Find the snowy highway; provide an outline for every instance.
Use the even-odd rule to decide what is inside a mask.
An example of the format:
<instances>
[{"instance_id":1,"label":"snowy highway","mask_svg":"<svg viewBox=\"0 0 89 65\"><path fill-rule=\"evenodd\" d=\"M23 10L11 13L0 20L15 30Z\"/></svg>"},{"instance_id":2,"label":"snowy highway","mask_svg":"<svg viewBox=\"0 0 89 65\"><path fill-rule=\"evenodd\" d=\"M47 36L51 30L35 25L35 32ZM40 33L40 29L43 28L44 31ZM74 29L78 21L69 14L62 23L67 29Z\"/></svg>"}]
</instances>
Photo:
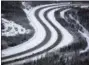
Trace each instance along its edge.
<instances>
[{"instance_id":1,"label":"snowy highway","mask_svg":"<svg viewBox=\"0 0 89 65\"><path fill-rule=\"evenodd\" d=\"M64 48L62 47L67 46L73 43L74 39L72 35L73 34L70 34L68 30L63 27L60 23L60 22L57 21L54 15L55 15L55 12L59 10L60 12L61 10L60 15L60 17L63 19L65 19L65 12L69 11L71 9L69 8L63 8L61 7L66 7L70 5L68 4L63 5L61 4L49 4L45 5L41 5L31 8L33 9L27 10L29 11L24 10L27 15L28 20L32 22L28 23L33 26L35 30L35 33L33 37L27 41L23 43L13 47L2 50L2 62L3 64L7 64L16 62L17 63L22 61L22 63L26 62L26 60L35 60L39 57L40 59L43 54L43 58L48 51L48 53L56 51L58 48L60 51L60 48Z\"/></svg>"}]
</instances>

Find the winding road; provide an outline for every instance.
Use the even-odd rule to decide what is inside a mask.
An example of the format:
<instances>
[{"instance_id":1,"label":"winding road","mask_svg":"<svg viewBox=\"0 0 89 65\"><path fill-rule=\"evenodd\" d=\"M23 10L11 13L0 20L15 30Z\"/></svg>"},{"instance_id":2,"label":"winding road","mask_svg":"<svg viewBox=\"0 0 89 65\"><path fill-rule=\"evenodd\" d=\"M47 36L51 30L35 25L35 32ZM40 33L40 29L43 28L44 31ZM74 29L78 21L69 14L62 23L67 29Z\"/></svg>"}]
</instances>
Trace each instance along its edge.
<instances>
[{"instance_id":1,"label":"winding road","mask_svg":"<svg viewBox=\"0 0 89 65\"><path fill-rule=\"evenodd\" d=\"M32 22L28 23L33 26L35 30L35 33L33 37L27 41L23 43L18 45L11 48L9 48L2 50L2 63L5 64L13 63L18 62L23 62L23 63L27 61L25 60L36 60L39 56L39 58L43 55L45 58L45 55L48 51L48 53L56 51L58 48L60 51L60 47L61 48L68 45L72 44L72 43L74 40L73 36L71 36L73 35L69 33L68 30L63 27L60 23L60 22L57 21L55 17L55 12L59 10L60 12L60 14L59 14L61 18L65 20L65 12L66 12L71 9L67 6L70 6L70 4L64 4L66 5L62 4L64 5L60 4L48 4L46 5L41 5L34 7L27 12L25 11L27 15L28 20Z\"/></svg>"}]
</instances>

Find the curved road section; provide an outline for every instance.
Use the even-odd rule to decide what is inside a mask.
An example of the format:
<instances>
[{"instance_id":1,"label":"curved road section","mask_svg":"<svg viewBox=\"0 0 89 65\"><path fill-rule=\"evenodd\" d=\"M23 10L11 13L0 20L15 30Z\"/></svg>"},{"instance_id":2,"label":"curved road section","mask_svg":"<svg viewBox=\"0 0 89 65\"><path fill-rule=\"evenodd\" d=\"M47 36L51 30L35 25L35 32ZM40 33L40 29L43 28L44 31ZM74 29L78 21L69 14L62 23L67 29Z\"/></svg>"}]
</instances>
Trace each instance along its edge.
<instances>
[{"instance_id":1,"label":"curved road section","mask_svg":"<svg viewBox=\"0 0 89 65\"><path fill-rule=\"evenodd\" d=\"M48 4L50 5L46 4L48 5L42 5L35 7L30 10L29 11L27 15L28 18L31 22L31 24L34 28L36 33L34 35L31 39L26 42L12 48L9 48L2 51L2 62L3 64L16 63L23 63L27 61L25 60L36 60L37 58L41 58L42 54L44 58L46 53L47 52L51 52L55 50L59 49L72 43L73 41L73 36L58 22L55 18L54 14L57 10L61 10L63 8L61 7L66 7L66 5L54 4ZM63 17L64 17L64 12L60 14L62 18ZM69 6L68 3L67 5Z\"/></svg>"}]
</instances>

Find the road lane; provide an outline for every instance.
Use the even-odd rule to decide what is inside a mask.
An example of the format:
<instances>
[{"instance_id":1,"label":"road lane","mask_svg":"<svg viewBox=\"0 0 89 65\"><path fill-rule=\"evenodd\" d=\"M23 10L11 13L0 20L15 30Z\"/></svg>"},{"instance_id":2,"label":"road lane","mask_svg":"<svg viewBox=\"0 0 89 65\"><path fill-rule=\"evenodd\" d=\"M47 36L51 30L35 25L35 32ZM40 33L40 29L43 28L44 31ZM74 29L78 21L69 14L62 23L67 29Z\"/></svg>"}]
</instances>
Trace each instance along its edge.
<instances>
[{"instance_id":1,"label":"road lane","mask_svg":"<svg viewBox=\"0 0 89 65\"><path fill-rule=\"evenodd\" d=\"M55 11L59 10L57 9L59 8L55 9L54 9L50 11L49 11L47 15L48 17L52 22L53 24L54 22L54 25L58 27L62 34L62 39L59 45L58 45L53 49L55 50L59 49L65 46L70 45L73 41L73 36L67 31L69 30L67 30L56 20L54 15ZM61 9L60 7L59 11ZM61 13L60 15L62 15ZM51 16L51 17L50 18L50 16ZM64 16L63 15L63 17L64 17ZM56 23L55 24L55 22L56 22Z\"/></svg>"}]
</instances>

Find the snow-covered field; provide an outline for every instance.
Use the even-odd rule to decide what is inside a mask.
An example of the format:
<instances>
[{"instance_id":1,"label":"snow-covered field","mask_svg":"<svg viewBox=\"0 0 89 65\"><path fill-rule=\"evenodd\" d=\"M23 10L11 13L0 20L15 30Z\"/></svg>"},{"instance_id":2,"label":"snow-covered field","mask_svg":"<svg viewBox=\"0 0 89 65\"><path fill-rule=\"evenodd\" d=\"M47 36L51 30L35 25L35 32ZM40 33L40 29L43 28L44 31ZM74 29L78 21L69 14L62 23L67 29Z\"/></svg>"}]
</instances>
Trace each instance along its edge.
<instances>
[{"instance_id":1,"label":"snow-covered field","mask_svg":"<svg viewBox=\"0 0 89 65\"><path fill-rule=\"evenodd\" d=\"M7 37L11 36L15 36L21 34L28 34L32 31L30 29L26 29L20 25L15 23L15 22L7 20L7 19L2 18L2 22L5 27L2 31L2 36L7 36Z\"/></svg>"}]
</instances>

